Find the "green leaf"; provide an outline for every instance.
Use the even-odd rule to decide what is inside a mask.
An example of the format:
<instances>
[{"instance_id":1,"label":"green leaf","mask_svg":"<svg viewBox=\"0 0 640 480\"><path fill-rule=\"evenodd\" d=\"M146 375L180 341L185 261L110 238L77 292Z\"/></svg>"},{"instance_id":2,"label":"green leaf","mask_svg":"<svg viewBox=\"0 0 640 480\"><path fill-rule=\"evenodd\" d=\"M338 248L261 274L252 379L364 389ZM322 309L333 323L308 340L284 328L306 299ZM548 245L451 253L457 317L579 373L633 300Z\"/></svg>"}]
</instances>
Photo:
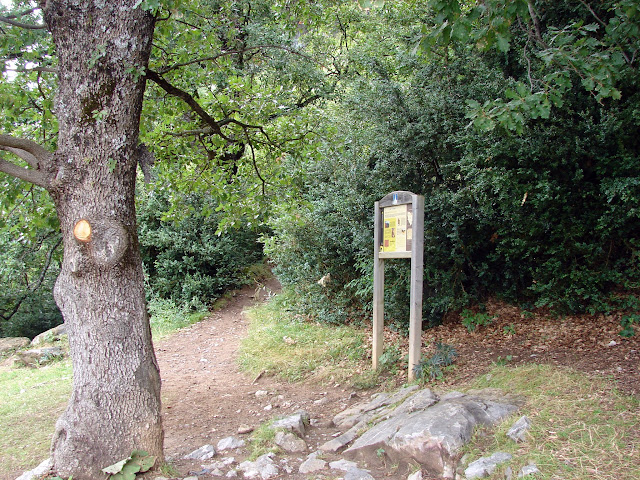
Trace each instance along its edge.
<instances>
[{"instance_id":1,"label":"green leaf","mask_svg":"<svg viewBox=\"0 0 640 480\"><path fill-rule=\"evenodd\" d=\"M130 457L129 457L125 459L107 467L103 468L102 471L104 473L113 475L118 473L121 472L126 463L132 458Z\"/></svg>"},{"instance_id":2,"label":"green leaf","mask_svg":"<svg viewBox=\"0 0 640 480\"><path fill-rule=\"evenodd\" d=\"M500 34L497 34L496 37L497 45L499 50L505 53L509 51L509 45L510 47L509 38Z\"/></svg>"}]
</instances>

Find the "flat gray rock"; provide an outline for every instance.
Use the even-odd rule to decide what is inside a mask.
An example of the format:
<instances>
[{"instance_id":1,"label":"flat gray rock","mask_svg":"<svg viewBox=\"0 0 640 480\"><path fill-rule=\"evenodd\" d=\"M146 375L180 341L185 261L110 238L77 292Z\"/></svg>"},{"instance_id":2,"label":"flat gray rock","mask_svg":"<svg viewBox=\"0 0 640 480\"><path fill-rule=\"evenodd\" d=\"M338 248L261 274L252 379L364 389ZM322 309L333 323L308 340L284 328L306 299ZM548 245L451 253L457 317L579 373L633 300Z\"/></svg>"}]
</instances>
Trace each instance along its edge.
<instances>
[{"instance_id":1,"label":"flat gray rock","mask_svg":"<svg viewBox=\"0 0 640 480\"><path fill-rule=\"evenodd\" d=\"M316 454L312 454L299 466L299 472L303 474L307 474L316 472L325 469L327 465L326 461L317 458Z\"/></svg>"},{"instance_id":2,"label":"flat gray rock","mask_svg":"<svg viewBox=\"0 0 640 480\"><path fill-rule=\"evenodd\" d=\"M202 460L208 460L214 457L216 453L215 449L213 445L207 444L192 452L184 457L185 459Z\"/></svg>"},{"instance_id":3,"label":"flat gray rock","mask_svg":"<svg viewBox=\"0 0 640 480\"><path fill-rule=\"evenodd\" d=\"M58 347L46 347L42 348L32 349L29 350L16 352L17 358L27 366L35 366L44 364L53 360L64 356L64 351Z\"/></svg>"},{"instance_id":4,"label":"flat gray rock","mask_svg":"<svg viewBox=\"0 0 640 480\"><path fill-rule=\"evenodd\" d=\"M531 426L530 421L527 416L523 416L516 421L506 434L510 438L517 443L522 442L525 440L527 432L528 432Z\"/></svg>"},{"instance_id":5,"label":"flat gray rock","mask_svg":"<svg viewBox=\"0 0 640 480\"><path fill-rule=\"evenodd\" d=\"M418 388L415 384L411 386L405 387L392 394L386 393L379 393L374 395L370 401L357 404L344 411L337 414L333 420L334 425L345 428L350 428L363 420L363 417L369 418L373 416L375 411L387 406L395 404L405 399L407 396Z\"/></svg>"},{"instance_id":6,"label":"flat gray rock","mask_svg":"<svg viewBox=\"0 0 640 480\"><path fill-rule=\"evenodd\" d=\"M354 468L358 468L357 464L355 462L346 460L344 459L339 459L341 460L330 462L329 464L329 468L336 470L348 471L349 470Z\"/></svg>"},{"instance_id":7,"label":"flat gray rock","mask_svg":"<svg viewBox=\"0 0 640 480\"><path fill-rule=\"evenodd\" d=\"M58 339L62 336L67 334L67 329L65 323L64 323L51 329L41 333L35 337L30 342L31 346L35 346L39 345L43 343L50 342Z\"/></svg>"},{"instance_id":8,"label":"flat gray rock","mask_svg":"<svg viewBox=\"0 0 640 480\"><path fill-rule=\"evenodd\" d=\"M231 450L241 448L245 446L245 441L237 438L237 437L230 436L220 440L217 444L217 450L222 451Z\"/></svg>"},{"instance_id":9,"label":"flat gray rock","mask_svg":"<svg viewBox=\"0 0 640 480\"><path fill-rule=\"evenodd\" d=\"M324 452L336 452L347 445L353 441L366 426L366 422L360 422L348 430L348 431L337 437L324 443L324 444L319 447L320 450Z\"/></svg>"},{"instance_id":10,"label":"flat gray rock","mask_svg":"<svg viewBox=\"0 0 640 480\"><path fill-rule=\"evenodd\" d=\"M0 354L8 353L21 348L28 346L31 342L29 338L25 337L6 337L4 338L0 338Z\"/></svg>"},{"instance_id":11,"label":"flat gray rock","mask_svg":"<svg viewBox=\"0 0 640 480\"><path fill-rule=\"evenodd\" d=\"M499 465L512 459L512 455L504 452L498 452L488 457L483 457L473 462L471 462L465 471L465 477L469 480L473 480L479 478L485 478L491 475Z\"/></svg>"},{"instance_id":12,"label":"flat gray rock","mask_svg":"<svg viewBox=\"0 0 640 480\"><path fill-rule=\"evenodd\" d=\"M35 468L31 470L24 473L15 480L32 480L40 478L50 470L52 466L52 462L50 457L42 462Z\"/></svg>"},{"instance_id":13,"label":"flat gray rock","mask_svg":"<svg viewBox=\"0 0 640 480\"><path fill-rule=\"evenodd\" d=\"M398 414L391 414L388 419L378 423L356 440L343 454L350 458L359 458L372 463L378 462L377 453L381 448L393 463L407 464L415 461L430 473L447 478L453 478L455 474L454 458L464 444L468 442L476 425L492 425L517 410L517 406L510 403L502 403L477 395L471 395L453 392L445 396L434 405L429 390L423 390L405 400L397 409Z\"/></svg>"}]
</instances>

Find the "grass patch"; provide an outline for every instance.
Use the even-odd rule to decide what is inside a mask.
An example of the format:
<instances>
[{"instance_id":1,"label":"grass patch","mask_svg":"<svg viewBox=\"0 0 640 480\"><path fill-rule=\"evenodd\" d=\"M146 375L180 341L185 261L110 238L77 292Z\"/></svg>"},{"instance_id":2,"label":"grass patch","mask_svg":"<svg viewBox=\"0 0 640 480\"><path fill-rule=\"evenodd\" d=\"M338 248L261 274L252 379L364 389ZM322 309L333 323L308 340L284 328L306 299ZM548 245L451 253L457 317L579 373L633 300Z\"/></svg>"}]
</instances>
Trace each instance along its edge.
<instances>
[{"instance_id":1,"label":"grass patch","mask_svg":"<svg viewBox=\"0 0 640 480\"><path fill-rule=\"evenodd\" d=\"M506 421L491 433L479 429L465 451L471 454L472 460L499 451L511 453L514 459L497 470L489 479L503 479L506 467L510 466L516 474L526 464L534 462L542 472L534 477L538 479L589 480L634 480L640 478L640 408L640 402L637 398L619 393L612 386L612 382L602 378L595 378L567 369L544 365L527 365L518 367L496 366L490 373L475 380L470 388L493 387L525 396L528 402L514 417ZM516 444L507 437L506 433L516 419L526 414L533 424L526 442Z\"/></svg>"},{"instance_id":2,"label":"grass patch","mask_svg":"<svg viewBox=\"0 0 640 480\"><path fill-rule=\"evenodd\" d=\"M248 336L242 343L240 348L239 363L242 369L250 373L257 375L263 372L292 382L299 381L312 375L320 380L342 381L362 371L367 349L364 342L364 333L351 327L321 324L308 321L287 311L284 306L286 293L277 296L265 304L252 308L248 313L250 320Z\"/></svg>"},{"instance_id":3,"label":"grass patch","mask_svg":"<svg viewBox=\"0 0 640 480\"><path fill-rule=\"evenodd\" d=\"M272 426L275 420L270 420L261 424L257 429L252 432L249 443L250 449L250 455L248 459L251 461L255 461L260 456L270 452L278 453L280 451L278 446L275 443L275 438L276 430Z\"/></svg>"},{"instance_id":4,"label":"grass patch","mask_svg":"<svg viewBox=\"0 0 640 480\"><path fill-rule=\"evenodd\" d=\"M160 339L165 337L177 330L201 321L208 313L206 309L202 307L194 311L187 307L181 307L177 305L173 301L159 298L153 298L148 303L148 309L150 317L150 324L154 340Z\"/></svg>"},{"instance_id":5,"label":"grass patch","mask_svg":"<svg viewBox=\"0 0 640 480\"><path fill-rule=\"evenodd\" d=\"M11 478L12 474L33 468L49 456L49 450L56 420L64 410L71 391L72 369L69 359L34 369L0 367L0 478Z\"/></svg>"}]
</instances>

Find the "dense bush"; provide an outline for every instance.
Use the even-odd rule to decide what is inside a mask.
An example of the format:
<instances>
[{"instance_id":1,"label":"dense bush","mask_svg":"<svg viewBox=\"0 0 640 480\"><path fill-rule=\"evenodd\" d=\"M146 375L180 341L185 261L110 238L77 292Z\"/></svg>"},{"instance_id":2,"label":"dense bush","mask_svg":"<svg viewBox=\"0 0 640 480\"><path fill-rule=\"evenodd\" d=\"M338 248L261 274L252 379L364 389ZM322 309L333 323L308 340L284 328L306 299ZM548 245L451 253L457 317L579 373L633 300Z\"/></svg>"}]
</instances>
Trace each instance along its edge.
<instances>
[{"instance_id":1,"label":"dense bush","mask_svg":"<svg viewBox=\"0 0 640 480\"><path fill-rule=\"evenodd\" d=\"M167 214L171 211L170 196L162 187L139 196L138 205L139 234L143 261L148 280L149 294L173 301L180 305L191 304L207 304L214 300L227 289L243 285L247 280L246 269L262 259L262 246L258 241L258 233L247 230L231 230L222 234L217 233L220 214L216 212L213 201L201 194L192 193L184 196L177 209L180 213Z\"/></svg>"},{"instance_id":2,"label":"dense bush","mask_svg":"<svg viewBox=\"0 0 640 480\"><path fill-rule=\"evenodd\" d=\"M304 311L327 321L344 321L368 309L371 299L373 244L373 202L393 190L408 190L425 195L425 246L424 319L436 323L446 311L460 308L491 295L570 312L608 309L612 304L611 292L619 288L631 291L639 286L640 174L638 168L640 119L637 74L619 80L623 99L598 101L590 91L572 88L548 117L527 119L520 135L499 127L489 132L478 132L469 125L467 100L490 101L528 76L522 45L505 55L451 47L447 62L410 55L410 44L399 47L409 35L399 27L396 40L371 35L351 51L352 68L358 72L328 121L341 129L328 126L318 158L310 161L302 190L303 206L294 213L284 207L272 224L275 235L267 245L282 281L299 284ZM387 320L407 327L409 261L388 262L385 286ZM330 272L332 282L323 288L315 281ZM381 59L378 50L397 53Z\"/></svg>"},{"instance_id":3,"label":"dense bush","mask_svg":"<svg viewBox=\"0 0 640 480\"><path fill-rule=\"evenodd\" d=\"M59 271L62 253L59 234L46 228L35 229L39 231L32 236L20 233L15 229L6 229L0 232L0 283L3 287L0 293L0 337L21 336L32 338L38 334L62 323L62 316L53 298L52 289Z\"/></svg>"}]
</instances>

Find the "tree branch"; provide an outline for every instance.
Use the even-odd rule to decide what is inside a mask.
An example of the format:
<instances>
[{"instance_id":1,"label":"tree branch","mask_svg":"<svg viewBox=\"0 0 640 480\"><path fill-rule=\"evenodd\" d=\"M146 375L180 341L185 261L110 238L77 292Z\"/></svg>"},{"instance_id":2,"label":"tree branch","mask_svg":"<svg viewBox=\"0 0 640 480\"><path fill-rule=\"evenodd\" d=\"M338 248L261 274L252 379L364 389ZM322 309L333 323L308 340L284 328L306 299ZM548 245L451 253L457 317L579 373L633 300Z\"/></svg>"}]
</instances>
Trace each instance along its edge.
<instances>
[{"instance_id":1,"label":"tree branch","mask_svg":"<svg viewBox=\"0 0 640 480\"><path fill-rule=\"evenodd\" d=\"M51 158L51 153L33 141L0 134L0 149L12 153L25 161L31 168L24 168L0 158L0 171L15 177L46 188L47 184L46 177L39 168Z\"/></svg>"},{"instance_id":2,"label":"tree branch","mask_svg":"<svg viewBox=\"0 0 640 480\"><path fill-rule=\"evenodd\" d=\"M531 20L532 20L535 31L535 36L536 40L542 44L544 44L542 36L540 22L537 14L531 1L532 0L528 0L528 8Z\"/></svg>"},{"instance_id":3,"label":"tree branch","mask_svg":"<svg viewBox=\"0 0 640 480\"><path fill-rule=\"evenodd\" d=\"M278 49L283 50L306 59L326 69L324 65L311 57L292 48L280 45L270 44L266 44L264 45L258 45L239 50L234 50L224 51L216 55L196 59L185 62L163 67L158 70L159 75L167 73L178 68L198 63L205 62L215 61L219 58L230 55L239 55L254 50L267 49Z\"/></svg>"},{"instance_id":4,"label":"tree branch","mask_svg":"<svg viewBox=\"0 0 640 480\"><path fill-rule=\"evenodd\" d=\"M58 73L58 69L53 67L35 66L36 67L14 68L16 69L7 68L8 71L12 71L20 73L36 72L47 73Z\"/></svg>"},{"instance_id":5,"label":"tree branch","mask_svg":"<svg viewBox=\"0 0 640 480\"><path fill-rule=\"evenodd\" d=\"M38 164L38 160L35 156L28 152L24 150L6 146L0 146L0 148L6 151L14 154L22 159L32 167L38 169L39 165Z\"/></svg>"},{"instance_id":6,"label":"tree branch","mask_svg":"<svg viewBox=\"0 0 640 480\"><path fill-rule=\"evenodd\" d=\"M51 153L37 143L27 139L14 137L6 135L0 134L0 148L4 147L8 147L25 151L29 153L39 161L37 162L46 162L51 157Z\"/></svg>"},{"instance_id":7,"label":"tree branch","mask_svg":"<svg viewBox=\"0 0 640 480\"><path fill-rule=\"evenodd\" d=\"M213 133L223 138L228 141L233 143L234 140L224 135L217 121L208 114L189 93L174 86L167 81L159 74L151 70L147 70L146 77L158 85L170 95L175 96L181 99L211 128Z\"/></svg>"},{"instance_id":8,"label":"tree branch","mask_svg":"<svg viewBox=\"0 0 640 480\"><path fill-rule=\"evenodd\" d=\"M13 307L8 315L0 315L5 321L9 320L11 317L17 313L21 305L28 296L30 294L35 292L42 284L45 278L52 261L53 255L62 242L62 238L59 238L49 251L48 251L44 266L40 273L39 277L34 286L27 285L27 292L22 295L17 301Z\"/></svg>"},{"instance_id":9,"label":"tree branch","mask_svg":"<svg viewBox=\"0 0 640 480\"><path fill-rule=\"evenodd\" d=\"M33 12L36 8L31 9L16 15L12 15L5 17L0 15L0 21L16 27L33 30L47 29L46 25L33 24L29 24L21 22L14 20L15 18L27 15Z\"/></svg>"},{"instance_id":10,"label":"tree branch","mask_svg":"<svg viewBox=\"0 0 640 480\"><path fill-rule=\"evenodd\" d=\"M38 170L23 168L0 158L0 172L3 172L9 175L45 188L47 185L45 176Z\"/></svg>"},{"instance_id":11,"label":"tree branch","mask_svg":"<svg viewBox=\"0 0 640 480\"><path fill-rule=\"evenodd\" d=\"M580 3L586 8L587 8L592 15L600 25L606 29L607 25L596 13L589 4L587 4L584 0L580 0ZM621 53L625 59L628 65L633 65L633 60L629 57L620 44L616 40L615 44L619 47Z\"/></svg>"}]
</instances>

